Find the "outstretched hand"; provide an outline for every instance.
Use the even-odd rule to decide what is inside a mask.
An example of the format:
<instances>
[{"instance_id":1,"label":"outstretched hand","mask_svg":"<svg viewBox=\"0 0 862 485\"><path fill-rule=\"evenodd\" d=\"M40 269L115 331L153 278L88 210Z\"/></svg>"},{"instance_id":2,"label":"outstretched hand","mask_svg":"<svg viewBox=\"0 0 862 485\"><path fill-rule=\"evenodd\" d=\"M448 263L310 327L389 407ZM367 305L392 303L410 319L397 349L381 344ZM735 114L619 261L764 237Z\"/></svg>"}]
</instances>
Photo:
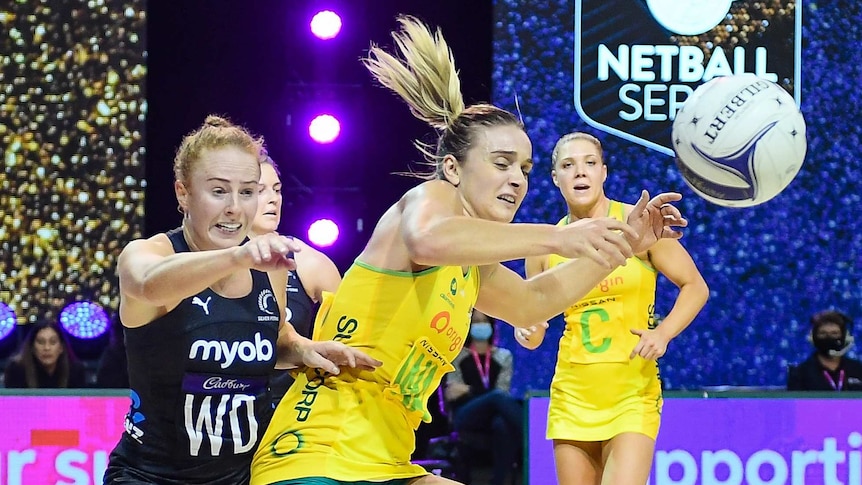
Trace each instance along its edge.
<instances>
[{"instance_id":1,"label":"outstretched hand","mask_svg":"<svg viewBox=\"0 0 862 485\"><path fill-rule=\"evenodd\" d=\"M637 237L633 238L627 233L627 237L632 249L636 254L647 250L660 239L665 238L680 239L683 233L673 228L688 226L688 221L682 217L681 211L670 203L681 200L682 196L678 193L662 193L650 199L648 191L644 190L634 208L628 217L627 222L637 233Z\"/></svg>"},{"instance_id":2,"label":"outstretched hand","mask_svg":"<svg viewBox=\"0 0 862 485\"><path fill-rule=\"evenodd\" d=\"M373 371L383 363L359 350L336 341L310 341L301 348L302 363L309 367L318 368L337 376L340 372L339 367L347 367Z\"/></svg>"},{"instance_id":3,"label":"outstretched hand","mask_svg":"<svg viewBox=\"0 0 862 485\"><path fill-rule=\"evenodd\" d=\"M612 268L625 264L626 260L634 254L629 241L638 238L638 232L628 224L605 216L604 218L589 218L581 219L561 227L562 243L560 255L569 258L587 257L607 268Z\"/></svg>"},{"instance_id":4,"label":"outstretched hand","mask_svg":"<svg viewBox=\"0 0 862 485\"><path fill-rule=\"evenodd\" d=\"M280 235L273 232L250 238L245 244L236 248L237 256L244 264L253 269L264 272L283 269L292 270L296 268L295 261L288 256L292 252L299 252L303 248L292 238Z\"/></svg>"}]
</instances>

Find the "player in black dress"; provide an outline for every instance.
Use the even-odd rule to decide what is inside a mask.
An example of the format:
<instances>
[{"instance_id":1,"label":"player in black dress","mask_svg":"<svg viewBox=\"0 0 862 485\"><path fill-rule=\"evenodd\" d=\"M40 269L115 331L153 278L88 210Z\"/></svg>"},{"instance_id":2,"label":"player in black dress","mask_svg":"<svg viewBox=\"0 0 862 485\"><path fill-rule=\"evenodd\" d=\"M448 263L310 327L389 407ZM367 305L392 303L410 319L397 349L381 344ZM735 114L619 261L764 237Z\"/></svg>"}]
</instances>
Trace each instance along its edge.
<instances>
[{"instance_id":1,"label":"player in black dress","mask_svg":"<svg viewBox=\"0 0 862 485\"><path fill-rule=\"evenodd\" d=\"M175 189L183 219L181 228L128 244L117 261L121 293L120 316L125 329L132 403L119 444L112 452L104 480L106 484L190 485L195 484L238 485L248 483L250 460L272 412L267 379L275 364L318 367L337 374L341 365L374 368L380 363L337 342L313 342L297 334L291 325L284 323L287 273L296 267L288 253L302 249L289 238L272 233L246 238L257 210L260 140L222 118L210 116L201 128L185 138L175 157Z\"/></svg>"}]
</instances>

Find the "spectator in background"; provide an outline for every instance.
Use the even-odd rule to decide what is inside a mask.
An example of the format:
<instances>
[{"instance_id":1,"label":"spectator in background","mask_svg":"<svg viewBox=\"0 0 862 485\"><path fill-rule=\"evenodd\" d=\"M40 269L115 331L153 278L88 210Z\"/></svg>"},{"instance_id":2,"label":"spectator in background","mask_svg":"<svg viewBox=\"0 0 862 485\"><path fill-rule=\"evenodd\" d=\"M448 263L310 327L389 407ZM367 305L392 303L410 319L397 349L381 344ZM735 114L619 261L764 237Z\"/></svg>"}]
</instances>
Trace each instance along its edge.
<instances>
[{"instance_id":1,"label":"spectator in background","mask_svg":"<svg viewBox=\"0 0 862 485\"><path fill-rule=\"evenodd\" d=\"M846 352L853 346L853 337L848 334L853 320L839 311L828 310L812 315L809 339L816 350L807 360L797 366L790 366L788 372L787 389L791 391L862 391L862 362L845 356Z\"/></svg>"},{"instance_id":2,"label":"spectator in background","mask_svg":"<svg viewBox=\"0 0 862 485\"><path fill-rule=\"evenodd\" d=\"M56 323L43 321L29 325L30 329L18 352L8 362L5 371L5 387L10 388L83 388L85 384L84 367L74 356L64 333Z\"/></svg>"},{"instance_id":3,"label":"spectator in background","mask_svg":"<svg viewBox=\"0 0 862 485\"><path fill-rule=\"evenodd\" d=\"M463 349L453 361L454 371L448 375L445 396L450 405L454 429L458 432L485 432L490 429L491 433L486 435L493 454L493 472L491 485L502 485L512 471L523 436L523 415L521 403L509 394L513 372L513 356L510 350L494 346L495 324L488 316L474 309L472 314L470 330ZM476 460L471 456L462 456L463 462L468 465ZM472 451L468 447L459 451L469 455ZM467 477L460 477L470 483L469 469L466 469Z\"/></svg>"},{"instance_id":4,"label":"spectator in background","mask_svg":"<svg viewBox=\"0 0 862 485\"><path fill-rule=\"evenodd\" d=\"M111 328L110 340L99 361L96 376L96 387L101 388L129 388L128 363L126 355L126 350L122 325L119 320L115 320Z\"/></svg>"}]
</instances>

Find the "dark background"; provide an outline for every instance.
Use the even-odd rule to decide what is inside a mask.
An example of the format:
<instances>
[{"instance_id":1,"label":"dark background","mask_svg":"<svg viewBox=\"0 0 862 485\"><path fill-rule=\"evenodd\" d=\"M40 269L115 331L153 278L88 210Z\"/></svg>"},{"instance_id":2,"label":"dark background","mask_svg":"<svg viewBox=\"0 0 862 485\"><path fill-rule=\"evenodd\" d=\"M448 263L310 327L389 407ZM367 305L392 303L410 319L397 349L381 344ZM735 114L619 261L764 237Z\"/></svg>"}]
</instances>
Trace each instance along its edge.
<instances>
[{"instance_id":1,"label":"dark background","mask_svg":"<svg viewBox=\"0 0 862 485\"><path fill-rule=\"evenodd\" d=\"M857 318L862 311L862 230L862 196L859 192L862 97L857 87L862 71L862 26L859 2L802 3L802 110L807 122L808 155L800 173L782 194L761 206L745 209L724 209L696 196L683 182L672 158L589 128L573 109L573 0L420 1L322 0L149 0L144 12L144 0L106 0L105 4L16 2L0 24L3 54L14 60L0 70L0 135L7 151L0 184L0 302L13 304L19 325L52 318L69 302L90 298L115 314L118 295L114 260L128 240L168 230L180 224L173 187L172 157L183 136L198 127L209 113L221 114L263 136L286 181L282 232L303 237L311 219L326 214L341 223L342 237L326 251L343 272L361 250L379 216L417 181L397 175L421 159L411 140L435 141L434 131L412 117L406 105L390 92L375 85L359 61L373 41L389 47L397 13L409 13L442 28L455 54L467 103L490 101L514 111L516 94L533 145L535 165L528 195L515 219L520 222L557 222L566 209L550 178L549 153L558 136L573 130L591 131L604 142L609 169L606 193L615 200L634 201L641 189L682 191L680 206L692 222L683 240L710 286L711 299L689 328L673 341L659 365L667 389L697 389L719 385L782 386L788 365L802 361L812 350L806 339L811 314L832 307ZM514 392L548 389L563 325L555 318L547 342L534 353L517 348L509 330L499 332L501 344L515 351ZM318 107L333 111L344 122L341 138L330 146L317 145L307 137L307 124ZM307 29L312 14L325 6L341 13L345 21L342 33L333 41L319 41ZM664 315L673 302L677 289L660 276L655 308ZM0 357L10 352L16 339L0 341ZM67 69L61 76L52 71L57 61ZM620 9L640 0L616 0ZM104 82L115 72L117 84Z\"/></svg>"},{"instance_id":2,"label":"dark background","mask_svg":"<svg viewBox=\"0 0 862 485\"><path fill-rule=\"evenodd\" d=\"M443 29L461 71L462 89L467 103L491 100L491 82L493 9L490 0L397 1L389 0L313 1L256 0L240 2L229 0L149 0L148 9L147 147L145 232L148 236L180 225L173 189L173 155L183 136L198 127L209 113L224 115L265 137L269 151L283 173L285 204L280 231L305 238L309 222L322 213L333 214L341 227L340 241L326 251L343 272L363 248L378 217L417 180L396 174L422 158L412 144L413 139L434 140L433 130L411 116L407 106L387 90L372 84L371 77L359 61L372 42L391 47L390 31L397 28L396 15L409 13ZM341 137L332 145L317 145L307 136L307 125L316 106L330 106L342 121ZM341 15L344 23L340 36L323 42L311 34L307 23L320 8L331 8ZM362 220L363 232L356 231L358 219Z\"/></svg>"}]
</instances>

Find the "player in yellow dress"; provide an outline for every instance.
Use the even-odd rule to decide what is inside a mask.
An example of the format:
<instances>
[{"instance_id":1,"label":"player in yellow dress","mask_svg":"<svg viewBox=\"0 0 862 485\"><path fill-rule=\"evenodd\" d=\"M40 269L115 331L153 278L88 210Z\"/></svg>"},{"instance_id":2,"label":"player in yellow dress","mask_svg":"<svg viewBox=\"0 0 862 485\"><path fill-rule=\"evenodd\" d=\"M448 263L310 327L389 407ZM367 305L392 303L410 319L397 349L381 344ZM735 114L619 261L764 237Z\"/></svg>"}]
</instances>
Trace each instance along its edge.
<instances>
[{"instance_id":1,"label":"player in yellow dress","mask_svg":"<svg viewBox=\"0 0 862 485\"><path fill-rule=\"evenodd\" d=\"M677 209L667 203L679 199L679 194L662 194L650 200L645 192L627 223L608 217L566 225L510 224L527 191L528 174L532 166L532 147L518 116L488 104L464 106L456 70L445 39L412 17L401 17L401 30L393 34L401 55L400 59L374 46L364 62L375 78L403 98L416 116L440 131L436 150L426 153L436 169L427 180L409 191L382 216L365 247L343 279L334 297L326 298L315 323L315 340L332 339L357 348L384 363L374 372L345 369L337 376L311 370L301 373L278 406L253 460L251 485L336 485L344 483L430 484L451 482L410 463L416 426L430 417L424 406L464 344L473 308L523 328L563 311L636 251L644 251L661 238L681 236L671 227L687 225ZM528 281L499 262L555 252L575 259ZM577 284L561 284L577 278Z\"/></svg>"},{"instance_id":2,"label":"player in yellow dress","mask_svg":"<svg viewBox=\"0 0 862 485\"><path fill-rule=\"evenodd\" d=\"M592 288L588 294L564 312L566 327L560 342L557 364L552 382L547 437L553 440L559 485L596 484L641 485L647 482L659 426L662 403L661 387L656 359L664 355L669 341L687 327L708 299L708 287L687 251L676 240L661 240L646 251L638 253ZM607 170L599 140L589 134L577 132L561 137L552 154L554 184L558 186L568 205L568 214L558 224L564 226L585 218L606 216L625 221L633 207L607 198L603 188ZM654 310L656 281L658 271L679 287L679 294L671 311L660 325L656 327ZM527 259L527 277L540 274L568 261L566 257L552 255ZM546 325L515 331L519 342L526 347L535 348L542 342Z\"/></svg>"}]
</instances>

